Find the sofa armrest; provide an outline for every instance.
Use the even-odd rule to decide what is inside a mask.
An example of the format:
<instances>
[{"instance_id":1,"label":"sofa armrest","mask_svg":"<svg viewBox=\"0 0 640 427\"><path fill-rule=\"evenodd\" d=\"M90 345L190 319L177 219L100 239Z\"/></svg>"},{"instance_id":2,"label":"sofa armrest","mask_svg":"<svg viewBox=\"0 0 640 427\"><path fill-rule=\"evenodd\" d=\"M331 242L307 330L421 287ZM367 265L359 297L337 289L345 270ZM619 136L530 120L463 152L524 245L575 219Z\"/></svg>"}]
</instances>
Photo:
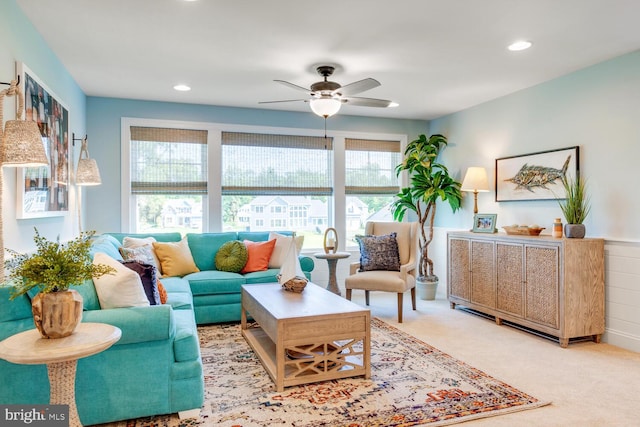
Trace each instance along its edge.
<instances>
[{"instance_id":1,"label":"sofa armrest","mask_svg":"<svg viewBox=\"0 0 640 427\"><path fill-rule=\"evenodd\" d=\"M167 340L172 337L174 328L173 321L173 312L171 306L167 305L156 305L144 307L133 307L83 311L83 322L91 322L106 323L120 328L122 332L121 338L115 345L147 342L152 341Z\"/></svg>"}]
</instances>

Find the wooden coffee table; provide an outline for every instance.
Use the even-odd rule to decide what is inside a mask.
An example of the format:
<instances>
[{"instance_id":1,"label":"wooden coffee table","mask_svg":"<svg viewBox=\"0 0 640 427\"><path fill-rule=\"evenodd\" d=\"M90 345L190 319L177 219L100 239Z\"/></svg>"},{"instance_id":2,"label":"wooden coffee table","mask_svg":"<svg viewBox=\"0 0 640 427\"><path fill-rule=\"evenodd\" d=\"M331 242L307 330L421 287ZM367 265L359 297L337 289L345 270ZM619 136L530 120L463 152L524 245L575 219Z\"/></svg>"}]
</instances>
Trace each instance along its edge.
<instances>
[{"instance_id":1,"label":"wooden coffee table","mask_svg":"<svg viewBox=\"0 0 640 427\"><path fill-rule=\"evenodd\" d=\"M275 383L277 391L283 391L284 387L308 383L348 377L361 376L369 379L371 374L370 361L370 311L340 297L312 283L308 283L302 293L287 292L278 284L242 285L242 303L241 326L242 334L255 352L267 372ZM246 316L251 316L258 324L249 324Z\"/></svg>"}]
</instances>

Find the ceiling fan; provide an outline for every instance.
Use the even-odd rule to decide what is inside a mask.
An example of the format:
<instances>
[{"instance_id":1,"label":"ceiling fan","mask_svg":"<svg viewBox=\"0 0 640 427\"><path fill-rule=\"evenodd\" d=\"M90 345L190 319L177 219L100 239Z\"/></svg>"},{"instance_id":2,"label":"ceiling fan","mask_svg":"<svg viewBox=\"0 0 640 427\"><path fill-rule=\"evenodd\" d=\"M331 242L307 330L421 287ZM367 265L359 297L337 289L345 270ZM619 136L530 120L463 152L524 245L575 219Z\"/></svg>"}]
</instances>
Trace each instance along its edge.
<instances>
[{"instance_id":1,"label":"ceiling fan","mask_svg":"<svg viewBox=\"0 0 640 427\"><path fill-rule=\"evenodd\" d=\"M327 80L335 70L335 66L325 65L316 67L316 71L325 79L312 84L309 89L297 85L283 80L273 80L299 91L305 92L309 97L308 99L293 99L277 101L268 101L258 102L261 104L291 102L309 102L311 108L314 113L326 119L339 111L342 104L369 107L377 107L384 108L398 105L392 101L388 100L351 96L374 88L380 86L379 82L372 78L368 78L361 80L342 86L339 83Z\"/></svg>"}]
</instances>

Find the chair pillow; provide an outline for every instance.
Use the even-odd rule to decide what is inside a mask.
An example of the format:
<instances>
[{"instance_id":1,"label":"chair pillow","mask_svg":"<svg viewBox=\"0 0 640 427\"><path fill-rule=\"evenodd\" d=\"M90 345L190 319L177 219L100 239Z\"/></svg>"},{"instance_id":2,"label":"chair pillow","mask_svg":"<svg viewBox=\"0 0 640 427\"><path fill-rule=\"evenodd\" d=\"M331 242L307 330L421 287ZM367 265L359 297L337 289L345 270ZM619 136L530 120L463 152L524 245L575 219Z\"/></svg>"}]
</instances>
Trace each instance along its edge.
<instances>
[{"instance_id":1,"label":"chair pillow","mask_svg":"<svg viewBox=\"0 0 640 427\"><path fill-rule=\"evenodd\" d=\"M186 236L179 242L153 242L153 247L157 257L159 258L163 277L185 276L184 275L200 271L195 264L194 260L189 248Z\"/></svg>"},{"instance_id":2,"label":"chair pillow","mask_svg":"<svg viewBox=\"0 0 640 427\"><path fill-rule=\"evenodd\" d=\"M360 271L386 270L387 271L400 271L399 251L395 232L385 235L369 235L365 236L359 235L355 236L360 248Z\"/></svg>"},{"instance_id":3,"label":"chair pillow","mask_svg":"<svg viewBox=\"0 0 640 427\"><path fill-rule=\"evenodd\" d=\"M246 263L248 258L248 250L244 243L238 240L234 240L225 243L221 246L215 256L215 265L217 270L228 272L238 273L242 270Z\"/></svg>"},{"instance_id":4,"label":"chair pillow","mask_svg":"<svg viewBox=\"0 0 640 427\"><path fill-rule=\"evenodd\" d=\"M253 242L248 240L244 240L244 243L248 251L248 258L244 267L241 271L242 274L259 271L266 271L269 267L269 262L275 246L276 239L265 242Z\"/></svg>"}]
</instances>

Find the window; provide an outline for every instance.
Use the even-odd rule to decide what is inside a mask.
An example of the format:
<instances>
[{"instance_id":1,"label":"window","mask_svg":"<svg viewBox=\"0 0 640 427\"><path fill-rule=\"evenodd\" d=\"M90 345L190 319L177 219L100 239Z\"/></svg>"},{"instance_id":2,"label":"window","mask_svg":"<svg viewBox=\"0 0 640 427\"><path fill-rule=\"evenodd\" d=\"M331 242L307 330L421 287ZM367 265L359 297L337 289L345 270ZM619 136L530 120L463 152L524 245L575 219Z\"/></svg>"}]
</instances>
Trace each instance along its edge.
<instances>
[{"instance_id":1,"label":"window","mask_svg":"<svg viewBox=\"0 0 640 427\"><path fill-rule=\"evenodd\" d=\"M395 173L395 168L401 162L400 151L400 141L389 141L345 138L345 172L346 218L347 246L357 245L353 237L357 234L363 234L365 222L369 220L386 221L393 220L390 210L390 205L400 188L398 179Z\"/></svg>"},{"instance_id":2,"label":"window","mask_svg":"<svg viewBox=\"0 0 640 427\"><path fill-rule=\"evenodd\" d=\"M184 129L130 126L130 187L135 213L133 217L133 231L138 232L179 231L184 233L202 231L203 204L207 194L207 131Z\"/></svg>"},{"instance_id":3,"label":"window","mask_svg":"<svg viewBox=\"0 0 640 427\"><path fill-rule=\"evenodd\" d=\"M332 140L319 137L254 133L222 132L222 198L224 230L248 230L255 231L292 230L305 235L305 247L321 247L323 228L315 224L328 222L330 200L333 190L332 178L333 166Z\"/></svg>"}]
</instances>

